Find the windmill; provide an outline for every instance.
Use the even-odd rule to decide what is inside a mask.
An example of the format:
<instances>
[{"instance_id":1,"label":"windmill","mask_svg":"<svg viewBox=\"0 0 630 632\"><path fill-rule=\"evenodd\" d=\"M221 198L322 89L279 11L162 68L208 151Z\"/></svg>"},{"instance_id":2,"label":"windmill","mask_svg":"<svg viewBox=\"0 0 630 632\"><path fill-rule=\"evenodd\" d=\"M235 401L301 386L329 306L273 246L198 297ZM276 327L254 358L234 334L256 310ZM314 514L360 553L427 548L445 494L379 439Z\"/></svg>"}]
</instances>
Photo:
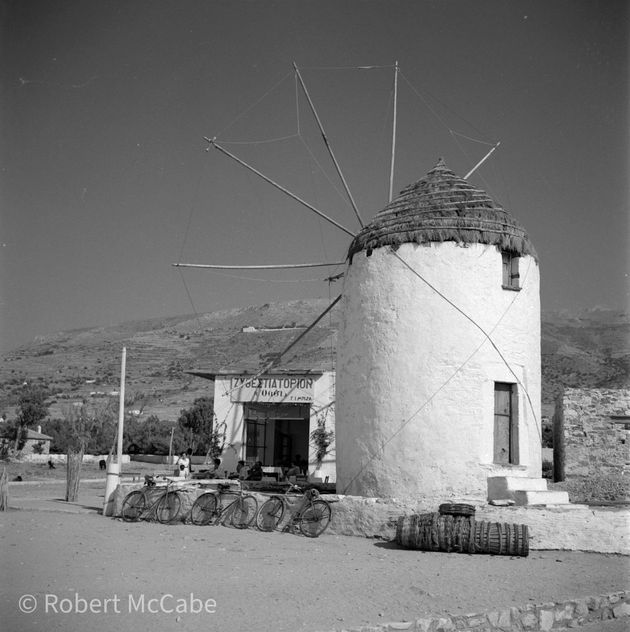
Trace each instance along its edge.
<instances>
[{"instance_id":1,"label":"windmill","mask_svg":"<svg viewBox=\"0 0 630 632\"><path fill-rule=\"evenodd\" d=\"M341 301L342 321L338 352L336 403L338 492L369 496L479 497L484 494L487 478L513 475L532 478L540 476L540 311L537 255L526 232L510 214L467 180L499 146L496 142L463 178L456 175L441 161L423 178L405 188L396 199L393 195L397 118L394 106L389 177L389 204L365 225L299 69L293 64L297 80L307 100L331 160L361 229L357 234L226 149L214 138L205 137L209 148L218 151L352 238L345 266L343 290L316 321ZM340 265L336 262L271 266L227 266L177 263L178 267L227 268L263 268ZM315 323L255 374L256 378L270 372ZM395 63L393 98L396 106L399 68Z\"/></svg>"}]
</instances>

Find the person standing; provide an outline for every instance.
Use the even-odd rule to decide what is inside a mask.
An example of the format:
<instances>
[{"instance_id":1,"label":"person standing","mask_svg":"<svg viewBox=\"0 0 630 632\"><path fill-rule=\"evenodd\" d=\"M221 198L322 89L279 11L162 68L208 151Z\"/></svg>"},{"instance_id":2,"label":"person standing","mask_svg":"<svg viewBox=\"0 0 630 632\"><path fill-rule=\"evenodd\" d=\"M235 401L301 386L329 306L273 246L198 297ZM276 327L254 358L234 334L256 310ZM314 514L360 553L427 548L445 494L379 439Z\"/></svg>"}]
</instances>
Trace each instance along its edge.
<instances>
[{"instance_id":1,"label":"person standing","mask_svg":"<svg viewBox=\"0 0 630 632\"><path fill-rule=\"evenodd\" d=\"M176 465L179 471L179 476L184 478L188 478L190 471L190 460L186 452L182 452L176 463Z\"/></svg>"}]
</instances>

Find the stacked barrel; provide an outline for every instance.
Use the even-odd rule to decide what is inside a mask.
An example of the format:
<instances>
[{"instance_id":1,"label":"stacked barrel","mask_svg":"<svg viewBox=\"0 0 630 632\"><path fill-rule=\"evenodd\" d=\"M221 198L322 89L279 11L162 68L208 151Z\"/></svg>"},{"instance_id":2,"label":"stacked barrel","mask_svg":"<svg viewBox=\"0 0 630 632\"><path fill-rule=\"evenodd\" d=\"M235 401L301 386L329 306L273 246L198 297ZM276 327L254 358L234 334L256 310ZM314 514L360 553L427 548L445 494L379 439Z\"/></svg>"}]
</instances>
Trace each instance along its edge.
<instances>
[{"instance_id":1,"label":"stacked barrel","mask_svg":"<svg viewBox=\"0 0 630 632\"><path fill-rule=\"evenodd\" d=\"M438 512L402 516L397 521L396 542L403 547L420 550L517 556L527 556L529 552L529 533L527 525L474 520L475 509L472 505L456 504L441 504Z\"/></svg>"}]
</instances>

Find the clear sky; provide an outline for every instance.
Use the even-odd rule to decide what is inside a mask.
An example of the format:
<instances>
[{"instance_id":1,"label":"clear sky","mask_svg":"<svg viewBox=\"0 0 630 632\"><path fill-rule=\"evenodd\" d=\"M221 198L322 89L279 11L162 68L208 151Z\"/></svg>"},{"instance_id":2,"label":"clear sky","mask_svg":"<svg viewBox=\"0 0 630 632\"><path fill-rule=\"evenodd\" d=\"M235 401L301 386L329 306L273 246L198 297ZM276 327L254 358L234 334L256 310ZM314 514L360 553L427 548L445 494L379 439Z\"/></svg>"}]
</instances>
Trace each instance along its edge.
<instances>
[{"instance_id":1,"label":"clear sky","mask_svg":"<svg viewBox=\"0 0 630 632\"><path fill-rule=\"evenodd\" d=\"M470 179L507 208L527 228L540 255L543 309L628 308L628 196L628 3L624 0L329 0L176 0L4 0L1 5L1 101L0 350L7 351L41 334L143 318L210 311L293 298L334 296L341 288L323 280L341 269L323 268L292 272L213 272L175 269L170 263L261 264L343 261L350 237L257 178L202 140L208 135L354 232L359 226L324 151L305 98L297 91L292 63L297 63L365 222L387 203L394 61L400 65L395 192L426 174L440 157L462 177L499 140L499 149Z\"/></svg>"}]
</instances>

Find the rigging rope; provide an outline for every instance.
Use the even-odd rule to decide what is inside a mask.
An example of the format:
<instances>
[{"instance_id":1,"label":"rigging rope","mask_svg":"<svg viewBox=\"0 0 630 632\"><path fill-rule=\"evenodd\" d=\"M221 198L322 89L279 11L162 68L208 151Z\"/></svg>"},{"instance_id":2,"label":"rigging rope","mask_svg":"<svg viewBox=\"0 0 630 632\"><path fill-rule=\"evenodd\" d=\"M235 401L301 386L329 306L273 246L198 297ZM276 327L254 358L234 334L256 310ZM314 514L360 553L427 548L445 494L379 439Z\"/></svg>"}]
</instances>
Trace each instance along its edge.
<instances>
[{"instance_id":1,"label":"rigging rope","mask_svg":"<svg viewBox=\"0 0 630 632\"><path fill-rule=\"evenodd\" d=\"M214 274L230 278L249 281L263 282L276 283L295 283L316 282L320 282L323 280L320 278L302 279L268 279L244 276L224 273L214 270L213 269Z\"/></svg>"},{"instance_id":2,"label":"rigging rope","mask_svg":"<svg viewBox=\"0 0 630 632\"><path fill-rule=\"evenodd\" d=\"M201 180L204 172L204 166L202 165L200 169L195 188L194 193L191 200L188 218L179 254L179 260L180 262L187 242L195 207L199 192ZM199 328L201 326L198 313L189 288L184 277L183 272L179 269L179 274L195 317L198 321Z\"/></svg>"},{"instance_id":3,"label":"rigging rope","mask_svg":"<svg viewBox=\"0 0 630 632\"><path fill-rule=\"evenodd\" d=\"M239 114L226 126L215 136L218 136L234 125L238 121L261 102L270 94L282 84L287 78L291 76L291 72L286 73L279 81L270 88L257 100Z\"/></svg>"},{"instance_id":4,"label":"rigging rope","mask_svg":"<svg viewBox=\"0 0 630 632\"><path fill-rule=\"evenodd\" d=\"M222 144L233 145L254 145L267 144L289 140L296 138L300 134L292 134L285 136L267 139L253 140L243 141L239 141L221 140ZM208 151L209 147L205 149Z\"/></svg>"},{"instance_id":5,"label":"rigging rope","mask_svg":"<svg viewBox=\"0 0 630 632\"><path fill-rule=\"evenodd\" d=\"M252 381L257 379L261 376L275 367L279 362L281 358L285 355L305 336L326 316L341 299L343 295L339 295L313 322L290 343L285 349L275 355L275 358L266 365L250 378ZM239 386L232 388L229 392L230 394L239 388Z\"/></svg>"},{"instance_id":6,"label":"rigging rope","mask_svg":"<svg viewBox=\"0 0 630 632\"><path fill-rule=\"evenodd\" d=\"M454 135L462 137L473 142L475 142L486 145L491 146L495 145L495 143L478 139L476 139L461 133L451 129L449 130L452 136L453 135Z\"/></svg>"},{"instance_id":7,"label":"rigging rope","mask_svg":"<svg viewBox=\"0 0 630 632\"><path fill-rule=\"evenodd\" d=\"M453 138L463 155L472 163L473 161L465 150L461 143L460 143L458 139L453 136ZM491 191L492 189L483 176L484 175L478 174L478 176L484 185L486 189Z\"/></svg>"},{"instance_id":8,"label":"rigging rope","mask_svg":"<svg viewBox=\"0 0 630 632\"><path fill-rule=\"evenodd\" d=\"M312 151L310 147L302 135L298 136L314 162L329 183L345 205L349 205L349 202L347 198L344 194L339 188L337 184L332 180L319 161Z\"/></svg>"},{"instance_id":9,"label":"rigging rope","mask_svg":"<svg viewBox=\"0 0 630 632\"><path fill-rule=\"evenodd\" d=\"M460 114L451 108L437 97L427 90L425 89L428 95L438 103L446 110L450 112L477 132L481 137L486 135L481 131L472 123ZM451 131L449 127L428 103L424 97L419 91L404 74L401 69L400 73L414 93L423 101L427 107L446 128Z\"/></svg>"},{"instance_id":10,"label":"rigging rope","mask_svg":"<svg viewBox=\"0 0 630 632\"><path fill-rule=\"evenodd\" d=\"M375 65L353 66L300 66L300 68L308 70L366 70L379 69L394 68L394 65L391 64L387 65Z\"/></svg>"},{"instance_id":11,"label":"rigging rope","mask_svg":"<svg viewBox=\"0 0 630 632\"><path fill-rule=\"evenodd\" d=\"M431 289L461 314L479 330L485 337L495 350L505 365L521 387L525 393L529 403L536 425L540 433L540 428L531 399L527 390L502 353L488 333L470 316L463 310L447 297L428 281L395 251L393 251L394 256L400 260L408 269L425 283ZM516 297L515 297L507 309L511 307Z\"/></svg>"}]
</instances>

